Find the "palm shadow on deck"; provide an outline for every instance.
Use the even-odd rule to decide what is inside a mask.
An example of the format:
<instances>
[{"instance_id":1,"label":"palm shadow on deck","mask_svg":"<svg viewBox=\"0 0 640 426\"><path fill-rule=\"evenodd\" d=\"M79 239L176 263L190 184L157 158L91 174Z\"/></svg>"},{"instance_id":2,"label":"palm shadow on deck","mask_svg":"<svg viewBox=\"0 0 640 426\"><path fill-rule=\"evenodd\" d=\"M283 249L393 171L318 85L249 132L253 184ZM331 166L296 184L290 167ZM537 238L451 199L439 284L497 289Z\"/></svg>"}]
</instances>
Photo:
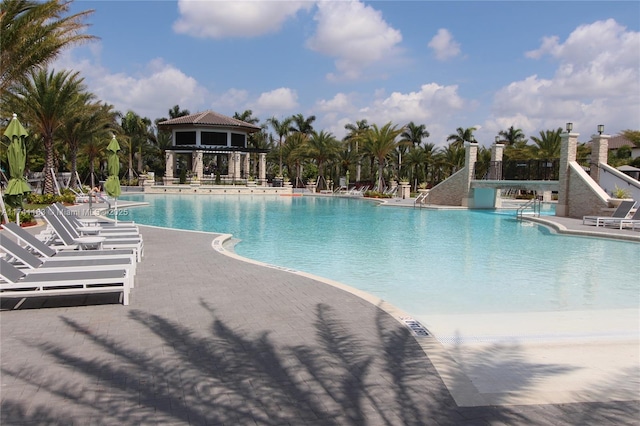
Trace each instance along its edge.
<instances>
[{"instance_id":1,"label":"palm shadow on deck","mask_svg":"<svg viewBox=\"0 0 640 426\"><path fill-rule=\"evenodd\" d=\"M133 309L120 327L140 329L140 342L131 342L118 337L117 329L107 333L95 333L91 323L61 315L48 327L62 327L68 335L80 336L98 350L89 355L60 341L33 339L21 342L26 351L41 359L32 364L27 357L22 363L2 366L3 390L0 421L4 424L194 424L278 425L287 424L349 425L503 424L624 423L633 419L638 409L632 404L571 404L563 406L515 407L458 407L410 332L379 309L373 324L378 334L375 343L361 341L353 331L354 324L345 321L329 305L317 304L315 310L315 334L308 344L283 345L268 332L230 327L211 304L201 300L198 308L208 313L211 322L201 330L191 329L164 317Z\"/></svg>"}]
</instances>

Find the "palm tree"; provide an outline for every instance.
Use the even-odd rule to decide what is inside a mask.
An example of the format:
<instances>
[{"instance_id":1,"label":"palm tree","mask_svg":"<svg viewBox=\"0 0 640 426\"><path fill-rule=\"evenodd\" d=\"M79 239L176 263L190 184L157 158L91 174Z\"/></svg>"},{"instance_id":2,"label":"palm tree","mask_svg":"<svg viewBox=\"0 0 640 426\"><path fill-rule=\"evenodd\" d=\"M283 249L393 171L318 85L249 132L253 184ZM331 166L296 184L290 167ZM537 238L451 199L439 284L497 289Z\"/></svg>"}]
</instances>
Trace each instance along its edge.
<instances>
[{"instance_id":1,"label":"palm tree","mask_svg":"<svg viewBox=\"0 0 640 426\"><path fill-rule=\"evenodd\" d=\"M377 186L380 191L384 186L384 179L383 172L389 155L394 151L398 144L395 139L401 134L403 129L398 129L390 121L380 128L374 123L368 130L364 138L365 143L364 150L377 161L378 167L378 181Z\"/></svg>"},{"instance_id":2,"label":"palm tree","mask_svg":"<svg viewBox=\"0 0 640 426\"><path fill-rule=\"evenodd\" d=\"M547 130L539 132L540 137L531 137L531 139L534 143L533 150L535 158L543 160L560 158L561 144L560 134L564 131L560 126L557 130Z\"/></svg>"},{"instance_id":3,"label":"palm tree","mask_svg":"<svg viewBox=\"0 0 640 426\"><path fill-rule=\"evenodd\" d=\"M427 152L420 147L412 146L408 153L405 157L405 162L407 165L409 170L408 177L410 181L414 183L414 190L417 190L417 185L418 181L422 181L425 177L424 169L428 159Z\"/></svg>"},{"instance_id":4,"label":"palm tree","mask_svg":"<svg viewBox=\"0 0 640 426\"><path fill-rule=\"evenodd\" d=\"M147 145L150 138L150 131L151 123L150 119L141 117L134 112L130 110L121 118L121 127L124 133L128 156L128 178L130 183L133 178L133 162L134 152L138 151L138 161L137 172L142 171L142 156L143 148Z\"/></svg>"},{"instance_id":5,"label":"palm tree","mask_svg":"<svg viewBox=\"0 0 640 426\"><path fill-rule=\"evenodd\" d=\"M512 126L505 130L501 130L498 134L499 138L497 142L505 144L507 146L520 146L527 143L527 138L521 129L517 129Z\"/></svg>"},{"instance_id":6,"label":"palm tree","mask_svg":"<svg viewBox=\"0 0 640 426\"><path fill-rule=\"evenodd\" d=\"M279 176L282 176L282 145L283 139L290 133L291 129L292 118L288 117L280 121L275 116L267 119L267 123L270 124L273 129L279 137L278 143L279 157L279 171L278 169Z\"/></svg>"},{"instance_id":7,"label":"palm tree","mask_svg":"<svg viewBox=\"0 0 640 426\"><path fill-rule=\"evenodd\" d=\"M60 137L67 146L71 159L71 177L75 176L77 171L77 158L79 149L81 144L95 136L109 141L109 135L115 127L115 118L116 114L111 105L90 102L95 96L90 93L83 93L80 95L81 99L75 106L75 111L69 113L60 129ZM75 178L69 182L72 187L75 187ZM92 189L95 185L93 179L93 175L91 175L92 183Z\"/></svg>"},{"instance_id":8,"label":"palm tree","mask_svg":"<svg viewBox=\"0 0 640 426\"><path fill-rule=\"evenodd\" d=\"M81 93L85 92L86 88L78 72L65 71L57 72L39 69L30 73L29 78L22 81L22 84L14 86L13 92L5 92L6 98L10 106L22 112L26 121L33 126L42 138L45 152L45 173L44 194L54 194L54 184L53 177L50 172L55 167L54 156L54 136L63 124L67 114L76 109L76 104L82 100Z\"/></svg>"},{"instance_id":9,"label":"palm tree","mask_svg":"<svg viewBox=\"0 0 640 426\"><path fill-rule=\"evenodd\" d=\"M432 185L434 182L434 177L433 168L436 151L435 144L431 143L425 143L422 147L422 149L425 153L426 158L425 165L425 179L429 181Z\"/></svg>"},{"instance_id":10,"label":"palm tree","mask_svg":"<svg viewBox=\"0 0 640 426\"><path fill-rule=\"evenodd\" d=\"M316 120L316 116L312 115L306 118L300 112L292 117L292 122L291 131L298 132L302 133L306 135L310 135L313 131L312 122Z\"/></svg>"},{"instance_id":11,"label":"palm tree","mask_svg":"<svg viewBox=\"0 0 640 426\"><path fill-rule=\"evenodd\" d=\"M442 166L444 166L446 170L446 176L450 176L464 166L465 158L465 148L459 145L457 141L455 141L440 150L439 156L439 160Z\"/></svg>"},{"instance_id":12,"label":"palm tree","mask_svg":"<svg viewBox=\"0 0 640 426\"><path fill-rule=\"evenodd\" d=\"M323 189L323 184L327 182L324 177L324 167L326 163L337 159L341 148L340 142L329 132L321 131L319 132L313 131L308 138L307 142L303 148L305 156L314 160L318 168L318 171L320 183L318 189Z\"/></svg>"},{"instance_id":13,"label":"palm tree","mask_svg":"<svg viewBox=\"0 0 640 426\"><path fill-rule=\"evenodd\" d=\"M470 142L475 140L473 133L476 129L475 127L466 128L466 129L460 127L456 129L456 133L452 134L447 137L447 141L450 141L458 147L463 147L465 142L469 141Z\"/></svg>"},{"instance_id":14,"label":"palm tree","mask_svg":"<svg viewBox=\"0 0 640 426\"><path fill-rule=\"evenodd\" d=\"M419 146L424 138L429 138L430 134L427 130L425 124L417 125L411 120L405 127L401 135L402 140L410 143L414 146Z\"/></svg>"},{"instance_id":15,"label":"palm tree","mask_svg":"<svg viewBox=\"0 0 640 426\"><path fill-rule=\"evenodd\" d=\"M356 121L355 125L350 123L345 125L344 128L350 132L344 137L344 141L348 143L350 148L354 151L356 159L356 174L355 178L356 182L361 181L361 157L359 151L359 146L363 140L364 135L368 129L369 125L366 119Z\"/></svg>"},{"instance_id":16,"label":"palm tree","mask_svg":"<svg viewBox=\"0 0 640 426\"><path fill-rule=\"evenodd\" d=\"M306 144L307 146L309 136L300 132L295 132L287 136L282 148L283 157L288 170L292 171L290 178L292 178L295 187L299 187L301 175L302 175L302 163L306 157Z\"/></svg>"},{"instance_id":17,"label":"palm tree","mask_svg":"<svg viewBox=\"0 0 640 426\"><path fill-rule=\"evenodd\" d=\"M67 47L92 40L97 38L83 32L88 27L82 21L94 11L89 10L68 16L62 16L69 12L72 1L59 1L51 0L43 2L32 0L3 0L0 7L0 94L19 82L24 77L37 68L45 66L58 55L61 50Z\"/></svg>"}]
</instances>

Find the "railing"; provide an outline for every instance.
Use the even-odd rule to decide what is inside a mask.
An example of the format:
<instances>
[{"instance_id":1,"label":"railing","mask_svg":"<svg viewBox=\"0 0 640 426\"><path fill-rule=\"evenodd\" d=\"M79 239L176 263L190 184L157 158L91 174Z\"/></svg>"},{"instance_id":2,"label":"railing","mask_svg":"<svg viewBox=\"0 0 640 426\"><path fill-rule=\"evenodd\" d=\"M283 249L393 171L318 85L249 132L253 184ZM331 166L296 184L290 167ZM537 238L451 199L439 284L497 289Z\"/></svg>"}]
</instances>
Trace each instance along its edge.
<instances>
[{"instance_id":1,"label":"railing","mask_svg":"<svg viewBox=\"0 0 640 426\"><path fill-rule=\"evenodd\" d=\"M473 174L477 180L558 180L559 172L559 159L552 159L550 160L522 160L492 161L488 163L475 162L475 168Z\"/></svg>"},{"instance_id":2,"label":"railing","mask_svg":"<svg viewBox=\"0 0 640 426\"><path fill-rule=\"evenodd\" d=\"M414 201L414 209L418 204L422 209L422 205L425 204L426 200L428 197L430 192L425 192L419 194Z\"/></svg>"}]
</instances>

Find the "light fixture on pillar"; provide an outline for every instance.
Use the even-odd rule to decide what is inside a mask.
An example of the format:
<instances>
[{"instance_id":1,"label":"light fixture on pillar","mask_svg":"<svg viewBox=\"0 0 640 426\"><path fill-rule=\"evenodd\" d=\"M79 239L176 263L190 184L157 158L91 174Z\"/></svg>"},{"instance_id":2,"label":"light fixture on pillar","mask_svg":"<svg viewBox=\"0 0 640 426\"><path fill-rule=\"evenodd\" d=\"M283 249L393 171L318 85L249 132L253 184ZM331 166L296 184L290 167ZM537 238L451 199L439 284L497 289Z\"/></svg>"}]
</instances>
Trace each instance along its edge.
<instances>
[{"instance_id":1,"label":"light fixture on pillar","mask_svg":"<svg viewBox=\"0 0 640 426\"><path fill-rule=\"evenodd\" d=\"M567 133L570 133L573 129L573 123L569 122L567 123L566 124L566 129Z\"/></svg>"},{"instance_id":2,"label":"light fixture on pillar","mask_svg":"<svg viewBox=\"0 0 640 426\"><path fill-rule=\"evenodd\" d=\"M495 142L496 144L500 143L500 138L499 136L495 136Z\"/></svg>"},{"instance_id":3,"label":"light fixture on pillar","mask_svg":"<svg viewBox=\"0 0 640 426\"><path fill-rule=\"evenodd\" d=\"M600 135L602 135L604 131L604 125L600 124L597 126L597 130Z\"/></svg>"}]
</instances>

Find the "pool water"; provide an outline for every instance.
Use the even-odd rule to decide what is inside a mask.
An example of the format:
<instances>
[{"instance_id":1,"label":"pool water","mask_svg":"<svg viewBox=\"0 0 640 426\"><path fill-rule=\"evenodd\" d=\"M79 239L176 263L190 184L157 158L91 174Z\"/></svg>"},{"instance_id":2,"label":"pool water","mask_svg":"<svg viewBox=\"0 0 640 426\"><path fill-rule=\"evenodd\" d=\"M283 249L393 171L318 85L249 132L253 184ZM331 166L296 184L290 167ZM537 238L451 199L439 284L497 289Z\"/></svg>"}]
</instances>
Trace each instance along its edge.
<instances>
[{"instance_id":1,"label":"pool water","mask_svg":"<svg viewBox=\"0 0 640 426\"><path fill-rule=\"evenodd\" d=\"M156 195L123 195L126 200L149 202L149 206L128 209L126 219L149 225L232 234L241 241L234 249L241 256L326 277L373 294L416 316L451 314L638 309L640 300L640 245L628 242L556 235L541 226L515 220L515 211L434 210L386 207L364 200L332 197L230 196Z\"/></svg>"}]
</instances>

